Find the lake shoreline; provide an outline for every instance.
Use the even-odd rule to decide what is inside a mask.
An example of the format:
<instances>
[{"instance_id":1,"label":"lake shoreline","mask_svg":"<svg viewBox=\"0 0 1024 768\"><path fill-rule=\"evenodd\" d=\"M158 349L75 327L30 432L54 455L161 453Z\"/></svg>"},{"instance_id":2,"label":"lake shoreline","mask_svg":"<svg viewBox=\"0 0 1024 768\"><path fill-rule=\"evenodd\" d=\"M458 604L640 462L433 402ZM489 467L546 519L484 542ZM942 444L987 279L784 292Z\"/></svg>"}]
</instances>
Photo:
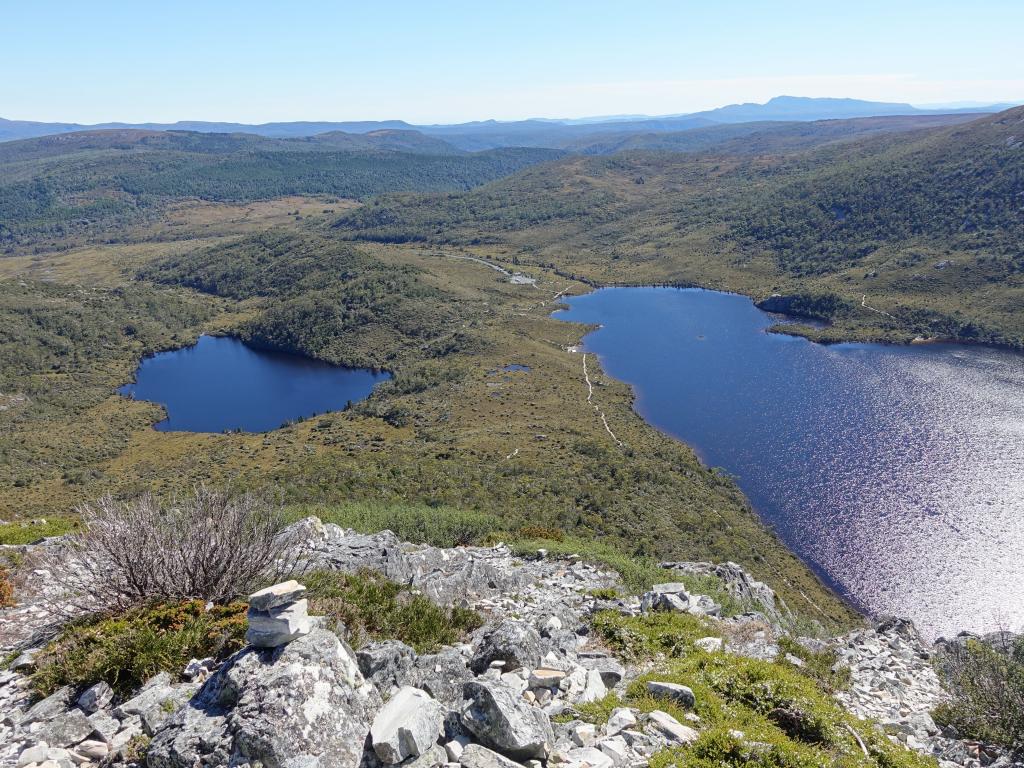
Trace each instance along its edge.
<instances>
[{"instance_id":1,"label":"lake shoreline","mask_svg":"<svg viewBox=\"0 0 1024 768\"><path fill-rule=\"evenodd\" d=\"M641 374L637 374L635 370L632 375L623 373L621 359L617 362L609 358L606 347L608 334L618 334L617 338L622 338L622 332L621 323L627 322L624 318L631 317L630 312L620 307L612 317L600 317L594 314L598 306L611 305L616 305L615 301L609 302L604 302L600 299L595 301L593 297L602 289L577 294L568 302L563 302L561 306L567 308L556 312L553 316L559 320L581 324L588 327L583 337L583 349L588 354L596 354L600 361L601 367L605 375L627 384L630 388L632 409L642 418L645 423L671 438L680 442L690 447L704 466L709 467L723 467L740 488L751 508L758 516L766 527L773 531L792 553L805 563L827 587L847 604L859 612L867 616L875 616L891 613L899 615L910 615L921 625L921 611L931 611L932 618L925 622L925 632L932 631L935 635L942 634L949 634L953 627L949 619L943 619L936 625L937 611L941 612L943 608L935 603L934 595L930 595L928 600L921 603L919 609L911 606L912 610L880 610L879 606L891 603L904 606L910 598L905 595L890 596L886 597L884 591L890 587L882 587L886 578L895 579L898 575L899 568L891 560L886 562L885 545L871 539L871 525L866 521L871 517L870 500L856 501L855 506L864 507L851 525L855 533L841 533L838 540L853 541L858 536L867 536L867 543L871 545L868 552L863 556L864 563L856 563L855 567L851 567L847 556L847 571L835 571L836 563L828 559L822 559L824 550L816 553L814 549L807 546L804 540L808 534L799 528L793 529L795 519L802 519L798 513L797 518L780 516L779 500L775 497L778 493L787 494L792 494L791 490L787 488L780 478L785 478L787 474L793 475L793 469L785 463L778 466L779 472L778 478L771 478L767 480L763 477L758 481L761 485L753 488L749 472L757 470L755 461L754 465L749 464L750 459L744 459L747 463L747 470L739 469L736 464L721 460L721 447L713 449L700 439L693 439L691 434L688 438L688 433L680 430L678 426L666 420L664 412L658 412L658 402L656 397L652 396L649 388L652 384ZM906 493L900 490L905 484L901 478L901 474L891 475L896 469L886 469L884 473L872 468L869 473L865 467L857 480L871 493L881 493L880 488L894 486L893 497L887 499L883 492L878 502L879 513L889 516L881 518L890 528L888 535L892 537L894 542L893 547L899 549L910 545L903 541L904 537L909 536L911 541L919 539L923 541L927 540L924 532L931 531L930 535L934 535L945 546L952 546L960 535L974 537L968 541L974 546L978 544L977 522L984 518L977 518L976 523L969 523L957 522L958 509L954 493L953 501L946 497L944 489L948 484L947 479L943 477L944 470L929 466L926 460L934 456L937 461L953 461L962 463L953 463L951 470L953 478L958 477L958 473L969 472L977 468L970 463L971 459L961 457L962 449L957 447L959 444L954 433L949 433L950 437L944 438L948 444L944 444L938 449L931 447L926 450L916 452L912 450L905 456L901 455L902 448L889 458L882 459L882 466L888 466L891 462L893 467L906 466L906 477L915 477L916 473L920 475L922 483L930 483L928 490L924 490L926 486L922 485L922 491L915 497L916 490L904 501L899 501L901 493ZM933 363L948 366L960 365L957 361L967 352L967 346L954 342L952 346L960 346L965 348L962 353L956 353L952 358L942 352L937 359L929 355L921 357L925 349L939 346L939 342L925 345L919 344L875 344L867 343L857 340L852 343L842 342L826 345L799 335L773 333L772 329L776 323L766 326L765 320L774 320L768 314L754 305L750 297L742 293L718 291L702 287L684 288L674 285L666 286L610 286L603 290L609 290L614 289L655 291L662 288L689 292L691 296L701 296L710 297L713 302L718 300L713 297L742 297L747 308L740 313L745 317L752 317L759 316L763 319L757 321L757 328L753 329L768 332L756 334L763 338L776 336L780 338L789 338L795 340L801 338L809 345L810 349L819 348L824 352L814 353L809 355L813 365L809 372L813 375L813 366L818 365L823 361L835 360L842 366L863 366L860 361L863 356L865 360L878 360L872 366L882 365L882 370L886 370L884 366L897 365L892 376L887 375L879 381L885 382L889 381L899 391L901 387L909 386L902 379L909 375L917 376L914 372L919 364L915 361L919 360L930 367ZM844 402L842 406L838 406L836 410L842 412L842 407L850 407L856 415L845 423L835 424L827 420L822 422L822 428L806 427L812 430L809 443L824 440L823 436L829 437L828 433L837 429L843 434L850 432L850 439L855 441L865 439L870 441L863 446L867 453L862 455L860 446L856 448L856 452L846 458L853 459L851 465L855 466L866 461L865 456L874 456L874 452L881 451L882 455L889 456L889 452L897 449L871 444L871 440L882 440L881 435L885 434L884 430L878 433L880 437L874 438L871 433L866 437L857 437L857 430L852 429L850 425L859 423L860 419L866 418L866 414L881 407L877 417L884 422L887 412L884 397L880 404L871 404L876 396L873 389L865 389L862 393L856 388L862 384L855 377L851 385L859 398L872 398L865 401L864 405L849 405ZM922 429L926 432L942 422L935 422L936 414L930 414L926 419L919 413L925 413L932 409L925 407L923 400L920 406L914 406L920 410L910 409L905 412L901 411L897 413L900 419L906 419L906 426L900 426L904 421L890 425L884 424L885 429L896 429L901 431L905 429ZM878 588L881 592L876 591L871 598L866 599L863 585L858 584L856 579L852 580L850 574L868 567L865 563L872 563L879 567L880 573L878 577L883 580L879 582ZM657 354L644 361L644 370L652 369L660 367L670 369L678 362L673 362L673 358L679 358L679 354L665 353L671 347L661 343L658 347ZM989 346L990 350L999 352L1004 354L991 359L997 363L1019 365L1018 350L1002 350L989 345L976 344L970 346L975 348ZM683 357L695 354L699 355L706 351L706 345L702 351L701 345L706 341L703 335L691 336L684 334L689 341L686 341L688 352ZM917 518L909 515L916 509L926 510L937 503L940 510L945 509L937 518L924 517L920 518L920 522L914 522ZM660 334L671 337L678 336L678 330L668 324L662 319L656 329L649 332L656 335ZM828 507L830 503L825 496L808 496L806 507L811 510L823 507ZM769 345L768 349L785 350L787 355L796 355L798 360L801 353L808 355L799 347L792 347L783 341L782 347ZM650 294L642 299L638 298L633 300L632 311L638 313L643 312L652 300ZM964 628L973 629L978 627L979 620L976 616L973 622L969 621L957 622L956 631ZM801 451L808 440L802 436L797 436L801 439L794 438L792 445L792 450ZM836 454L836 461L840 462L841 472L846 472L850 469L843 465L843 455L841 447ZM794 507L792 501L788 501L788 508L803 514L804 503L798 503ZM727 420L742 420L742 417L731 414L726 405L726 410L721 411ZM579 309L579 299L588 300L591 309L585 312ZM809 425L816 422L806 413L802 412L797 422L807 421ZM781 371L776 371L771 375L784 378L789 369L784 365ZM694 359L691 365L699 368L704 365L702 356ZM974 369L964 369L972 376L977 376L985 374ZM829 402L829 408L825 408L819 403L815 408L824 413L834 406ZM747 435L734 437L734 442L743 443L747 441ZM968 361L979 364L989 362L986 358L978 361L968 355ZM900 445L901 438L894 437L889 441L895 446ZM921 467L914 464L915 457L926 462ZM710 337L707 341L712 346L721 341ZM1004 490L1002 498L1004 502L1012 504L1012 497L1006 498ZM647 341L637 341L633 339L633 346L647 344ZM767 490L779 484L780 490L776 492ZM768 439L775 436L768 432L769 437L761 436L759 440ZM710 422L701 422L698 418L695 423L705 424L704 430ZM735 425L726 425L727 430L735 430ZM786 420L784 415L778 423L785 425ZM712 431L719 429L722 425L714 422L715 426ZM741 356L746 353L735 351L732 355ZM831 558L837 557L837 553L833 552L826 557ZM980 613L984 612L984 600L980 606ZM755 344L752 337L744 343ZM944 521L948 518L951 521L948 528ZM914 568L921 568L920 563L913 563ZM821 514L832 514L830 510L826 509ZM904 513L905 521L901 522L900 513ZM761 475L772 475L762 469ZM873 430L878 426L867 422ZM939 624L943 625L941 630L934 630ZM671 333L663 332L668 328L673 328ZM972 493L966 493L967 497L973 499ZM908 488L913 489L914 483L910 482ZM930 555L929 563L934 560L934 555ZM863 574L856 578L870 578ZM952 396L950 400L955 402L957 396ZM737 412L742 409L740 405L736 405ZM983 457L977 461L992 460ZM852 493L851 489L858 486L852 486L846 490ZM829 537L834 538L836 534L835 530ZM926 459L922 459L917 454L922 454ZM979 439L986 439L983 433ZM927 628L930 621L933 628ZM970 514L983 514L981 511ZM908 527L905 531L899 526ZM826 545L826 548L839 545ZM858 554L853 561L860 559ZM751 311L761 315L752 315ZM755 391L755 402L762 402L757 400ZM838 562L844 562L841 556ZM910 378L910 383L917 380ZM756 447L749 450L756 452ZM776 463L782 459L775 458ZM696 332L692 328L689 333ZM809 503L811 499L815 499L813 503ZM891 529L893 525L897 525L895 529ZM1004 356L1010 354L1010 359ZM944 407L950 407L947 402ZM751 396L749 392L744 396ZM969 463L963 465L964 460ZM999 525L1006 525L1005 521ZM864 371L875 370L870 368ZM826 440L822 445L828 444ZM820 461L814 458L814 462ZM819 478L814 482L820 482ZM763 371L757 375L762 375ZM817 434L816 430L822 434ZM980 543L985 543L983 539ZM847 574L844 578L843 573Z\"/></svg>"}]
</instances>

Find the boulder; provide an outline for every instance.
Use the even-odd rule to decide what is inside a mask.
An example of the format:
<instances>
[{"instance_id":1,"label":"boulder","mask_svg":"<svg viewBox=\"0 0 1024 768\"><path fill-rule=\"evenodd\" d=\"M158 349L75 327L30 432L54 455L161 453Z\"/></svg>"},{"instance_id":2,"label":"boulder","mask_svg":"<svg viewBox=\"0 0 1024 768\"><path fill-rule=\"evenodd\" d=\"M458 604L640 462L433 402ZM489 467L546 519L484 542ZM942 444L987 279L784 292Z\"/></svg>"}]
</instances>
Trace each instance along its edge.
<instances>
[{"instance_id":1,"label":"boulder","mask_svg":"<svg viewBox=\"0 0 1024 768\"><path fill-rule=\"evenodd\" d=\"M613 764L617 768L621 768L628 765L631 761L630 749L625 740L622 736L618 736L605 740L600 743L600 750L611 759Z\"/></svg>"},{"instance_id":2,"label":"boulder","mask_svg":"<svg viewBox=\"0 0 1024 768\"><path fill-rule=\"evenodd\" d=\"M679 744L688 744L697 740L700 736L695 729L684 725L667 713L659 710L655 710L647 714L648 724L653 730L670 741Z\"/></svg>"},{"instance_id":3,"label":"boulder","mask_svg":"<svg viewBox=\"0 0 1024 768\"><path fill-rule=\"evenodd\" d=\"M589 746L587 747L579 747L568 751L565 755L565 765L569 768L613 768L614 763L612 758L596 747Z\"/></svg>"},{"instance_id":4,"label":"boulder","mask_svg":"<svg viewBox=\"0 0 1024 768\"><path fill-rule=\"evenodd\" d=\"M360 670L366 680L374 684L380 692L384 693L408 684L414 677L412 671L417 657L414 649L397 639L370 643L356 653Z\"/></svg>"},{"instance_id":5,"label":"boulder","mask_svg":"<svg viewBox=\"0 0 1024 768\"><path fill-rule=\"evenodd\" d=\"M466 682L463 690L465 701L462 711L462 721L466 729L484 745L516 760L546 759L554 740L554 734L548 715L543 711L532 706L512 690L498 683L477 680Z\"/></svg>"},{"instance_id":6,"label":"boulder","mask_svg":"<svg viewBox=\"0 0 1024 768\"><path fill-rule=\"evenodd\" d=\"M537 630L529 623L506 618L483 633L473 655L470 666L474 673L481 674L489 668L494 661L505 662L503 670L507 672L522 668L533 668L539 665L542 656L540 647L541 639Z\"/></svg>"},{"instance_id":7,"label":"boulder","mask_svg":"<svg viewBox=\"0 0 1024 768\"><path fill-rule=\"evenodd\" d=\"M624 730L631 729L637 724L637 720L636 716L632 710L624 707L613 709L605 725L605 733L610 736L614 736Z\"/></svg>"},{"instance_id":8,"label":"boulder","mask_svg":"<svg viewBox=\"0 0 1024 768\"><path fill-rule=\"evenodd\" d=\"M291 643L272 650L245 648L226 661L188 706L179 711L156 734L147 753L148 768L183 768L260 762L269 768L315 764L323 768L356 768L363 758L368 726L381 703L375 689L364 680L352 651L329 631L318 628Z\"/></svg>"},{"instance_id":9,"label":"boulder","mask_svg":"<svg viewBox=\"0 0 1024 768\"><path fill-rule=\"evenodd\" d=\"M108 755L109 751L109 747L104 741L92 740L86 740L75 746L75 752L79 755L86 758L91 761L97 762Z\"/></svg>"},{"instance_id":10,"label":"boulder","mask_svg":"<svg viewBox=\"0 0 1024 768\"><path fill-rule=\"evenodd\" d=\"M447 754L444 748L438 744L433 744L426 749L422 754L403 763L401 768L440 768L447 765Z\"/></svg>"},{"instance_id":11,"label":"boulder","mask_svg":"<svg viewBox=\"0 0 1024 768\"><path fill-rule=\"evenodd\" d=\"M479 744L468 744L461 754L460 762L463 768L524 768L520 764Z\"/></svg>"},{"instance_id":12,"label":"boulder","mask_svg":"<svg viewBox=\"0 0 1024 768\"><path fill-rule=\"evenodd\" d=\"M104 709L87 716L93 727L93 733L100 737L105 743L110 743L116 734L121 728L121 722Z\"/></svg>"},{"instance_id":13,"label":"boulder","mask_svg":"<svg viewBox=\"0 0 1024 768\"><path fill-rule=\"evenodd\" d=\"M274 585L258 591L249 596L249 608L254 611L263 612L300 600L305 596L306 588L295 580L291 580Z\"/></svg>"},{"instance_id":14,"label":"boulder","mask_svg":"<svg viewBox=\"0 0 1024 768\"><path fill-rule=\"evenodd\" d=\"M23 727L35 722L44 722L52 719L65 712L70 707L73 696L73 690L69 685L59 689L54 693L33 705L21 718L19 722Z\"/></svg>"},{"instance_id":15,"label":"boulder","mask_svg":"<svg viewBox=\"0 0 1024 768\"><path fill-rule=\"evenodd\" d=\"M590 723L580 723L574 727L571 733L572 742L578 747L585 747L594 745L597 740L597 730L595 725Z\"/></svg>"},{"instance_id":16,"label":"boulder","mask_svg":"<svg viewBox=\"0 0 1024 768\"><path fill-rule=\"evenodd\" d=\"M696 703L695 696L693 692L689 687L668 682L654 681L649 681L646 686L648 693L655 698L666 699L686 709L692 709Z\"/></svg>"},{"instance_id":17,"label":"boulder","mask_svg":"<svg viewBox=\"0 0 1024 768\"><path fill-rule=\"evenodd\" d=\"M563 670L542 667L536 669L531 672L528 680L528 684L531 689L540 688L556 688L568 674Z\"/></svg>"},{"instance_id":18,"label":"boulder","mask_svg":"<svg viewBox=\"0 0 1024 768\"><path fill-rule=\"evenodd\" d=\"M603 682L601 674L596 670L591 670L586 673L586 680L584 689L578 699L578 703L590 703L598 701L604 698L608 692Z\"/></svg>"},{"instance_id":19,"label":"boulder","mask_svg":"<svg viewBox=\"0 0 1024 768\"><path fill-rule=\"evenodd\" d=\"M622 680L625 674L625 668L620 662L611 656L592 654L581 654L579 661L584 668L599 672L605 687L611 690Z\"/></svg>"},{"instance_id":20,"label":"boulder","mask_svg":"<svg viewBox=\"0 0 1024 768\"><path fill-rule=\"evenodd\" d=\"M90 736L93 731L93 726L86 715L80 709L73 709L52 719L34 735L37 739L46 743L51 747L67 747L76 745Z\"/></svg>"},{"instance_id":21,"label":"boulder","mask_svg":"<svg viewBox=\"0 0 1024 768\"><path fill-rule=\"evenodd\" d=\"M422 690L407 686L400 689L378 712L371 725L370 734L374 752L384 764L391 765L399 763L410 757L415 757L425 754L437 741L442 731L444 712L440 705Z\"/></svg>"},{"instance_id":22,"label":"boulder","mask_svg":"<svg viewBox=\"0 0 1024 768\"><path fill-rule=\"evenodd\" d=\"M198 687L191 684L173 685L157 683L143 688L139 694L124 702L114 709L114 715L121 719L134 715L139 716L146 734L152 736L160 726L174 713L188 702Z\"/></svg>"},{"instance_id":23,"label":"boulder","mask_svg":"<svg viewBox=\"0 0 1024 768\"><path fill-rule=\"evenodd\" d=\"M437 653L419 656L414 663L413 678L416 685L426 691L435 699L451 709L458 709L462 701L462 691L464 683L474 677L468 667L466 657L454 648L444 648Z\"/></svg>"},{"instance_id":24,"label":"boulder","mask_svg":"<svg viewBox=\"0 0 1024 768\"><path fill-rule=\"evenodd\" d=\"M459 763L465 750L471 743L470 738L465 735L459 734L443 743L447 758L451 762Z\"/></svg>"},{"instance_id":25,"label":"boulder","mask_svg":"<svg viewBox=\"0 0 1024 768\"><path fill-rule=\"evenodd\" d=\"M77 705L81 710L87 714L91 714L107 706L113 700L113 691L109 685L104 681L100 681L86 689L77 699Z\"/></svg>"}]
</instances>

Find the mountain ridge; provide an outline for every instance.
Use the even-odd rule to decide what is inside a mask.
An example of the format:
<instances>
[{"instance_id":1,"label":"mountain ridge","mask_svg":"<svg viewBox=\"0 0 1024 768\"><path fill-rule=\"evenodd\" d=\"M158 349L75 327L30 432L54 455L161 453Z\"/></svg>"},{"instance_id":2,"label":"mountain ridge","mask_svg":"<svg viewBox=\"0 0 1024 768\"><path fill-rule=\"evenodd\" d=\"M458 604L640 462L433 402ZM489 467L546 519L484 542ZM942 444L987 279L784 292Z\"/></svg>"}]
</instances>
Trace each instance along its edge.
<instances>
[{"instance_id":1,"label":"mountain ridge","mask_svg":"<svg viewBox=\"0 0 1024 768\"><path fill-rule=\"evenodd\" d=\"M905 103L876 102L856 99L777 96L762 104L752 103L732 104L704 111L656 116L618 116L602 118L536 118L509 121L481 120L450 124L415 124L402 120L362 121L283 121L252 124L223 121L193 121L130 123L116 121L87 125L77 123L0 119L0 142L46 135L108 129L129 129L210 133L248 133L271 138L300 138L336 131L355 134L383 130L412 130L442 138L458 137L457 147L465 150L495 148L499 146L557 146L556 139L570 139L592 133L633 130L651 132L679 130L716 123L730 123L777 119L796 120L813 120L892 115L979 114L997 110L998 105L937 109L925 109ZM509 144L513 138L527 143Z\"/></svg>"}]
</instances>

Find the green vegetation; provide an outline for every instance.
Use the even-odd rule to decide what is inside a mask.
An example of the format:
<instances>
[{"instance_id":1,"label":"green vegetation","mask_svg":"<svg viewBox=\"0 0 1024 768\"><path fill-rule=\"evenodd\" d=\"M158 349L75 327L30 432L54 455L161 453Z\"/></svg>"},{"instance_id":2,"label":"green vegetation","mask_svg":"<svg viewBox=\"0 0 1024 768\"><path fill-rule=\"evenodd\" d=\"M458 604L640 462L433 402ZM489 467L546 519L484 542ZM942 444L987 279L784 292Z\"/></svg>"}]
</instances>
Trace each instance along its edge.
<instances>
[{"instance_id":1,"label":"green vegetation","mask_svg":"<svg viewBox=\"0 0 1024 768\"><path fill-rule=\"evenodd\" d=\"M339 216L335 227L347 237L378 242L425 242L466 247L485 243L491 251L512 255L519 264L553 267L561 273L602 283L668 283L738 290L760 299L775 293L832 297L816 311L834 324L824 332L803 331L822 340L952 338L1024 346L1024 322L1017 311L1024 288L1024 264L1020 258L1023 229L1024 156L1019 139L1021 108L960 125L881 135L805 149L799 146L762 155L727 147L707 153L626 152L610 156L562 159L466 193L412 197L385 196ZM887 315L860 306L865 294L870 305Z\"/></svg>"},{"instance_id":2,"label":"green vegetation","mask_svg":"<svg viewBox=\"0 0 1024 768\"><path fill-rule=\"evenodd\" d=\"M463 154L439 142L428 154L398 145L356 146L360 141L268 139L254 136L125 130L87 133L55 141L51 137L4 143L0 155L0 246L78 235L101 236L106 229L121 227L159 214L168 202L190 197L213 201L243 202L292 195L328 195L355 199L390 191L433 191L464 190L561 155L555 150L510 148Z\"/></svg>"},{"instance_id":3,"label":"green vegetation","mask_svg":"<svg viewBox=\"0 0 1024 768\"><path fill-rule=\"evenodd\" d=\"M267 298L256 317L240 326L237 333L249 344L300 353L339 364L383 367L410 347L432 349L437 356L444 356L467 344L465 333L456 334L457 323L465 317L448 293L422 281L422 271L411 265L391 266L345 244L313 234L271 230L185 257L159 262L143 270L140 277L168 285L179 285L237 300ZM451 344L457 334L462 340Z\"/></svg>"},{"instance_id":4,"label":"green vegetation","mask_svg":"<svg viewBox=\"0 0 1024 768\"><path fill-rule=\"evenodd\" d=\"M668 574L653 557L641 555L631 555L616 546L600 540L590 540L575 536L568 536L560 539L514 538L510 541L515 553L525 557L536 556L537 549L545 549L551 557L576 557L589 562L606 567L620 575L627 589L634 593L640 593L650 588L653 584L666 581Z\"/></svg>"},{"instance_id":5,"label":"green vegetation","mask_svg":"<svg viewBox=\"0 0 1024 768\"><path fill-rule=\"evenodd\" d=\"M242 647L246 626L246 605L238 603L207 609L202 601L157 605L132 610L117 616L93 618L69 625L36 658L36 670L32 676L33 690L44 697L63 685L84 688L104 680L120 695L129 693L155 674L165 671L177 676L192 658L212 657L222 659Z\"/></svg>"},{"instance_id":6,"label":"green vegetation","mask_svg":"<svg viewBox=\"0 0 1024 768\"><path fill-rule=\"evenodd\" d=\"M76 529L77 521L72 518L59 518L40 522L30 521L20 522L0 523L0 545L21 545L31 543L45 537L62 536Z\"/></svg>"},{"instance_id":7,"label":"green vegetation","mask_svg":"<svg viewBox=\"0 0 1024 768\"><path fill-rule=\"evenodd\" d=\"M845 712L831 696L831 688L789 664L756 660L724 653L710 653L692 646L697 638L716 635L707 619L680 614L656 614L627 618L613 613L598 613L594 618L595 631L615 650L636 661L653 660L656 668L631 683L622 702L613 696L579 711L582 717L598 723L605 721L613 708L624 703L646 712L660 708L685 723L683 710L671 702L650 696L645 683L654 679L691 687L697 700L695 711L701 722L701 737L690 746L662 751L651 759L652 767L720 768L724 766L761 766L765 768L816 768L823 765L850 767L911 768L934 767L935 763L889 741L879 727L859 720Z\"/></svg>"},{"instance_id":8,"label":"green vegetation","mask_svg":"<svg viewBox=\"0 0 1024 768\"><path fill-rule=\"evenodd\" d=\"M844 689L849 686L851 679L851 674L848 667L838 665L838 655L834 650L828 649L815 651L808 648L789 636L784 636L778 639L778 644L780 648L780 661L785 661L785 655L789 654L803 661L803 666L794 665L795 669L801 673L814 679L821 687L830 692Z\"/></svg>"},{"instance_id":9,"label":"green vegetation","mask_svg":"<svg viewBox=\"0 0 1024 768\"><path fill-rule=\"evenodd\" d=\"M936 722L953 728L963 737L1016 749L1024 748L1024 638L1018 637L989 643L974 639L946 648L936 661L940 672L945 678L952 696L933 713Z\"/></svg>"},{"instance_id":10,"label":"green vegetation","mask_svg":"<svg viewBox=\"0 0 1024 768\"><path fill-rule=\"evenodd\" d=\"M434 507L398 504L386 505L363 502L335 506L299 505L288 510L289 517L294 520L313 515L327 523L331 523L363 533L374 533L385 530L393 531L402 541L427 544L446 548L482 544L501 531L504 524L501 518L484 513L447 507Z\"/></svg>"},{"instance_id":11,"label":"green vegetation","mask_svg":"<svg viewBox=\"0 0 1024 768\"><path fill-rule=\"evenodd\" d=\"M357 648L372 639L397 639L411 646L419 653L429 653L441 646L456 643L468 632L482 626L483 620L476 612L459 607L443 608L421 594L413 593L408 586L399 585L372 570L362 570L354 574L320 570L303 576L312 614L327 616L342 624L351 644Z\"/></svg>"},{"instance_id":12,"label":"green vegetation","mask_svg":"<svg viewBox=\"0 0 1024 768\"><path fill-rule=\"evenodd\" d=\"M717 637L721 634L704 618L688 614L669 612L646 613L638 617L628 617L612 611L601 611L594 615L592 623L596 632L618 655L633 661L662 657L681 658L694 651L694 641L704 637Z\"/></svg>"}]
</instances>

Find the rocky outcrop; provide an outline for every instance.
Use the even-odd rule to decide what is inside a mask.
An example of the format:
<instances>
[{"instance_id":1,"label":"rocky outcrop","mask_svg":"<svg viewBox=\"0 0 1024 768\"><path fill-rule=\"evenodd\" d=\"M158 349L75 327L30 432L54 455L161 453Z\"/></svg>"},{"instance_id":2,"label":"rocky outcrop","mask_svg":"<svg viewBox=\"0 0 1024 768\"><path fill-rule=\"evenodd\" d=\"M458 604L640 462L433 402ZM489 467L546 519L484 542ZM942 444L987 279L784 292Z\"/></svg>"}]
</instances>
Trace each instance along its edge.
<instances>
[{"instance_id":1,"label":"rocky outcrop","mask_svg":"<svg viewBox=\"0 0 1024 768\"><path fill-rule=\"evenodd\" d=\"M155 736L148 752L148 765L154 768L180 768L261 763L268 768L308 766L355 768L363 758L368 727L381 703L378 692L364 680L352 651L330 631L316 628L307 635L272 651L248 648L231 657L188 706L180 709Z\"/></svg>"},{"instance_id":2,"label":"rocky outcrop","mask_svg":"<svg viewBox=\"0 0 1024 768\"><path fill-rule=\"evenodd\" d=\"M195 658L177 675L161 674L120 700L102 683L83 691L62 689L40 702L29 702L27 674L34 663L30 647L0 677L0 724L0 766L123 765L133 746L151 740L146 764L154 768L203 768L217 766L284 768L408 767L529 768L640 768L662 749L696 741L703 726L693 708L700 703L690 688L646 675L648 693L685 710L642 712L636 708L616 707L602 727L580 721L578 706L622 690L642 671L613 657L589 632L588 615L595 610L613 610L629 616L649 611L682 611L706 617L717 630L694 644L701 649L773 660L781 654L777 639L789 624L789 612L772 591L734 564L670 563L664 581L642 597L603 599L592 593L618 583L616 575L584 562L538 556L521 559L504 546L445 549L404 544L389 532L365 536L308 518L288 533L303 540L301 556L307 565L352 571L371 566L445 604L473 607L487 622L462 643L422 655L399 641L370 642L355 653L340 639L346 631L306 616L305 592L297 582L281 584L250 596L250 646L221 662ZM944 768L1011 764L940 733L927 713L943 695L924 644L908 623L892 621L839 638L834 646L853 677L853 687L838 696L853 712L882 720L903 744L938 757ZM672 572L717 578L732 596L756 612L722 619L716 602L672 581ZM3 615L37 616L24 606ZM823 642L803 641L820 650Z\"/></svg>"},{"instance_id":3,"label":"rocky outcrop","mask_svg":"<svg viewBox=\"0 0 1024 768\"><path fill-rule=\"evenodd\" d=\"M716 564L701 562L663 562L662 567L679 573L701 576L712 576L720 580L729 594L741 604L765 615L772 624L783 624L792 618L790 612L783 600L765 583L755 579L738 564L730 562Z\"/></svg>"}]
</instances>

